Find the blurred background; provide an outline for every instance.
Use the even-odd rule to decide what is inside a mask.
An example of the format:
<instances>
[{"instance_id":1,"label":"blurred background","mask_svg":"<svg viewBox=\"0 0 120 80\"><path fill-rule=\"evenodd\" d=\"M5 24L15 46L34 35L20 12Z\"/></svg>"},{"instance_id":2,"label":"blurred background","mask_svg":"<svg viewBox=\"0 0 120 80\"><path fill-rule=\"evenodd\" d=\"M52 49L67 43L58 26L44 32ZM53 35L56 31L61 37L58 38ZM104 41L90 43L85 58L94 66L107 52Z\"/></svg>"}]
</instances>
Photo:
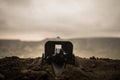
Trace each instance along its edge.
<instances>
[{"instance_id":1,"label":"blurred background","mask_svg":"<svg viewBox=\"0 0 120 80\"><path fill-rule=\"evenodd\" d=\"M73 42L74 46L74 51L75 55L82 57L88 57L92 56L101 57L105 57L116 59L120 59L120 23L119 25L120 17L120 1L118 0L103 0L101 1L95 0L46 0L0 0L0 57L10 56L29 57L39 57L44 51L44 43L49 40L53 40L57 39L54 37L59 36L63 39Z\"/></svg>"}]
</instances>

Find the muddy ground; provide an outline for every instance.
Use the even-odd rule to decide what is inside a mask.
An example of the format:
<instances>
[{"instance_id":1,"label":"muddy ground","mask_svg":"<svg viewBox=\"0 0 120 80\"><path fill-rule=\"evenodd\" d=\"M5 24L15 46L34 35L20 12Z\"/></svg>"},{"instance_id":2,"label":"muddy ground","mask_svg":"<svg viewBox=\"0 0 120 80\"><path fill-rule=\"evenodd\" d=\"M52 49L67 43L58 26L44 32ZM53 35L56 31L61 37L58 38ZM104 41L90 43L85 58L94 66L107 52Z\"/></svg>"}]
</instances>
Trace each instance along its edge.
<instances>
[{"instance_id":1,"label":"muddy ground","mask_svg":"<svg viewBox=\"0 0 120 80\"><path fill-rule=\"evenodd\" d=\"M120 80L120 60L114 60L106 58L97 58L93 57L89 58L84 58L76 57L76 64L74 65L66 65L64 70L61 76L57 77L55 75L51 66L52 65L45 64L41 64L41 59L40 57L36 58L21 58L14 56L12 57L7 57L0 59L0 80Z\"/></svg>"}]
</instances>

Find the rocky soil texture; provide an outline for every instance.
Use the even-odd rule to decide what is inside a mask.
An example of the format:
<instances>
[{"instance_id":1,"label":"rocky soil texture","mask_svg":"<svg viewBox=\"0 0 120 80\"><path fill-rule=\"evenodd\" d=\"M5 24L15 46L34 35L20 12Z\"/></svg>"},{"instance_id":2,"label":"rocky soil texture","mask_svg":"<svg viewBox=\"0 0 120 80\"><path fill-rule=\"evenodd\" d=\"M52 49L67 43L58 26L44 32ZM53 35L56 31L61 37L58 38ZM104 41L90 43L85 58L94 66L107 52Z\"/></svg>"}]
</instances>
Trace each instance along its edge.
<instances>
[{"instance_id":1,"label":"rocky soil texture","mask_svg":"<svg viewBox=\"0 0 120 80\"><path fill-rule=\"evenodd\" d=\"M7 57L0 59L0 80L120 80L120 60L115 60L104 58L98 58L92 57L88 59L89 58L84 58L76 57L76 64L74 65L66 65L66 66L63 73L60 77L55 77L55 75L52 69L51 65L45 64L41 64L41 59L40 57L36 58L21 58L14 56L12 57Z\"/></svg>"}]
</instances>

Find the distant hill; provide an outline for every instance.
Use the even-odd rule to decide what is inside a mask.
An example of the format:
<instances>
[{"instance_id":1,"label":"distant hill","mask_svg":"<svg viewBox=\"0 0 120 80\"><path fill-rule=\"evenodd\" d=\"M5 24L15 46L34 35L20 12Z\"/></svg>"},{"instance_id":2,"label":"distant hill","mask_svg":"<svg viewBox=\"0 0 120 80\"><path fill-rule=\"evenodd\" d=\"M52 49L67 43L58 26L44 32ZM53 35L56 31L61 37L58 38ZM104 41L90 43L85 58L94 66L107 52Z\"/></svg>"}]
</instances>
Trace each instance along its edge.
<instances>
[{"instance_id":1,"label":"distant hill","mask_svg":"<svg viewBox=\"0 0 120 80\"><path fill-rule=\"evenodd\" d=\"M75 55L83 57L88 57L92 56L101 57L116 58L120 59L120 38L75 38L73 39L67 39L70 41L74 44L74 51ZM56 40L56 38L47 38L41 41L28 41L12 40L0 40L0 57L11 56L28 57L36 57L41 56L41 55L44 51L44 46L45 42L47 42L49 40Z\"/></svg>"},{"instance_id":2,"label":"distant hill","mask_svg":"<svg viewBox=\"0 0 120 80\"><path fill-rule=\"evenodd\" d=\"M72 41L74 45L74 49L77 56L78 55L84 57L84 56L89 57L93 55L94 56L103 57L116 58L120 58L120 38L77 38L75 39L70 39L71 43Z\"/></svg>"},{"instance_id":3,"label":"distant hill","mask_svg":"<svg viewBox=\"0 0 120 80\"><path fill-rule=\"evenodd\" d=\"M13 40L0 40L0 57L11 56L27 57L32 57L41 56L41 52L43 49L41 48L43 48L40 42L38 41L27 41Z\"/></svg>"}]
</instances>

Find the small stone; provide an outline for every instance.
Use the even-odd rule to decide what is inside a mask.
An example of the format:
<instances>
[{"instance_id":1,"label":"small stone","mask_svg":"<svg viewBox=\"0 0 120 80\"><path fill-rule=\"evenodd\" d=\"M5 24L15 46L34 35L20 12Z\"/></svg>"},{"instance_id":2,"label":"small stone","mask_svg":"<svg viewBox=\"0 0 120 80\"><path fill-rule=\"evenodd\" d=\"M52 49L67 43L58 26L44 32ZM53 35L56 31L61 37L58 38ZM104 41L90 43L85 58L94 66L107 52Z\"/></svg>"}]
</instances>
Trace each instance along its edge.
<instances>
[{"instance_id":1,"label":"small stone","mask_svg":"<svg viewBox=\"0 0 120 80\"><path fill-rule=\"evenodd\" d=\"M96 64L93 64L89 67L94 68L96 67Z\"/></svg>"}]
</instances>

